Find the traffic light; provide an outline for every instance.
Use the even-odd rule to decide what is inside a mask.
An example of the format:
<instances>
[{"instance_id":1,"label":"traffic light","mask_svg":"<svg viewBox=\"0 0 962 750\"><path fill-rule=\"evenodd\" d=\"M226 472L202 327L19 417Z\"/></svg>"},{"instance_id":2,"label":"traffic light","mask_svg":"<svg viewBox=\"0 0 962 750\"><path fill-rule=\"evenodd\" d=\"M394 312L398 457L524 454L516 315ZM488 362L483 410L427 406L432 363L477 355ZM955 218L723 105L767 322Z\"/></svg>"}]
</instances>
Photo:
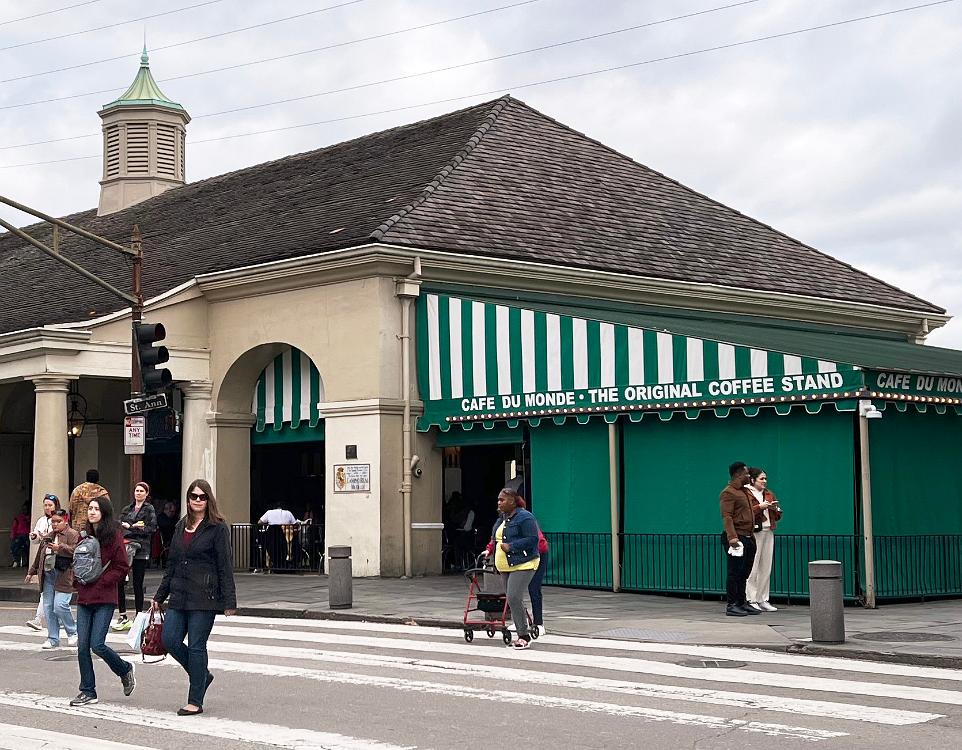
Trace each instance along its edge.
<instances>
[{"instance_id":1,"label":"traffic light","mask_svg":"<svg viewBox=\"0 0 962 750\"><path fill-rule=\"evenodd\" d=\"M136 323L135 328L135 335L141 372L143 393L151 393L163 390L172 383L172 377L170 371L164 367L157 370L156 366L169 361L169 350L164 346L154 346L155 342L162 341L167 336L164 326L159 323Z\"/></svg>"}]
</instances>

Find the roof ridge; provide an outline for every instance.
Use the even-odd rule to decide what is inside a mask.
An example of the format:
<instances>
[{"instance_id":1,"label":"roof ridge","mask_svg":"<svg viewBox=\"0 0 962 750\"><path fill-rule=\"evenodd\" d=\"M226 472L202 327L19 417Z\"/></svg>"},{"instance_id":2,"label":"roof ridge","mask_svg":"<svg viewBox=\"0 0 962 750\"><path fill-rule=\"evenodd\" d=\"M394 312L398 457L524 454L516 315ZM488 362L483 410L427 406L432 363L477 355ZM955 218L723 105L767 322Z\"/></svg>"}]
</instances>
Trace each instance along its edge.
<instances>
[{"instance_id":1,"label":"roof ridge","mask_svg":"<svg viewBox=\"0 0 962 750\"><path fill-rule=\"evenodd\" d=\"M413 202L404 206L396 213L380 224L370 235L371 239L378 241L383 241L386 235L401 221L409 215L432 196L454 170L467 159L497 120L501 112L514 100L509 93L495 100L491 110L461 150L438 173Z\"/></svg>"},{"instance_id":2,"label":"roof ridge","mask_svg":"<svg viewBox=\"0 0 962 750\"><path fill-rule=\"evenodd\" d=\"M675 184L684 190L700 197L722 208L739 215L754 224L765 228L817 254L904 295L935 309L941 314L946 313L946 309L864 271L859 268L790 235L764 222L723 203L719 200L702 192L643 163L605 143L551 116L518 99L514 100L530 111L564 129L588 140L620 158L628 161L634 165L650 171L662 178ZM897 309L910 310L914 308L900 307Z\"/></svg>"}]
</instances>

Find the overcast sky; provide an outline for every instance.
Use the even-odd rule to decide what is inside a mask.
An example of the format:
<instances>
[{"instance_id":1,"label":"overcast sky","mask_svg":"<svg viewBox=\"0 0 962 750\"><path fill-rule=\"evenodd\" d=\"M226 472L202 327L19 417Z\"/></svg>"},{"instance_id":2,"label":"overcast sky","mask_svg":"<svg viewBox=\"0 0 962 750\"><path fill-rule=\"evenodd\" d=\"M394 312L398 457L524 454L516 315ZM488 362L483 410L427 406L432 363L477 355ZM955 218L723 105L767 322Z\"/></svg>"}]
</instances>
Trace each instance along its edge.
<instances>
[{"instance_id":1,"label":"overcast sky","mask_svg":"<svg viewBox=\"0 0 962 750\"><path fill-rule=\"evenodd\" d=\"M557 119L722 202L962 316L962 0L881 18L526 88L531 83L665 57L921 4L927 0L765 0L490 62L468 63L735 4L736 0L425 0L296 0L270 4L253 0L155 0L149 3L114 0L0 0L0 192L57 216L97 206L101 171L98 109L122 93L135 76L145 32L152 71L166 95L189 110L187 173L192 181L442 113L508 92ZM929 337L932 344L962 348L962 318ZM230 110L370 83L364 88L223 114ZM336 122L203 143L198 141L323 121ZM462 67L388 83L377 82L449 66ZM0 206L0 215L24 225L27 217ZM10 146L75 136L90 137L18 148ZM502 10L438 24L458 16L498 8ZM21 20L25 16L80 4L59 12ZM260 24L260 28L194 41Z\"/></svg>"}]
</instances>

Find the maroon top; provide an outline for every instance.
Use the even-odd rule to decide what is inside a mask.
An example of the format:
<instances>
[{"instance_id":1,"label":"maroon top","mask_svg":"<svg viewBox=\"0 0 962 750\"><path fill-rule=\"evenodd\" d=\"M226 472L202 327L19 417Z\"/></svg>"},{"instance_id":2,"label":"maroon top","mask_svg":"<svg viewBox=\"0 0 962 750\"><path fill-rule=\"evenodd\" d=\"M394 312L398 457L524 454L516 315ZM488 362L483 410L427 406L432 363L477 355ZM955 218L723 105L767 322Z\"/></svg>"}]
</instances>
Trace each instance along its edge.
<instances>
[{"instance_id":1,"label":"maroon top","mask_svg":"<svg viewBox=\"0 0 962 750\"><path fill-rule=\"evenodd\" d=\"M194 537L197 532L188 532L185 527L183 534L183 539L182 539L185 549L188 548Z\"/></svg>"},{"instance_id":2,"label":"maroon top","mask_svg":"<svg viewBox=\"0 0 962 750\"><path fill-rule=\"evenodd\" d=\"M78 605L118 604L118 582L124 579L128 572L128 560L122 534L118 531L111 546L101 546L101 560L103 565L107 566L99 578L90 584L85 585L74 579L74 585L78 590Z\"/></svg>"}]
</instances>

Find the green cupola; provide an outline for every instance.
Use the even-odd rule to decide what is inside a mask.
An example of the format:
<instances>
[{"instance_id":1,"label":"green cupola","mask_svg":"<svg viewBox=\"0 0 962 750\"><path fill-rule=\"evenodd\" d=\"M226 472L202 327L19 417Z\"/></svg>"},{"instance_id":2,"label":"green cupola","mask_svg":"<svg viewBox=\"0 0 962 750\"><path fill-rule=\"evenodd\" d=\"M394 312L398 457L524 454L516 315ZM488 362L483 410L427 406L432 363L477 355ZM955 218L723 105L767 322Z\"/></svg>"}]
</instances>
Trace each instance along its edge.
<instances>
[{"instance_id":1,"label":"green cupola","mask_svg":"<svg viewBox=\"0 0 962 750\"><path fill-rule=\"evenodd\" d=\"M160 89L151 72L147 51L144 47L138 72L129 88L117 99L105 105L98 113L102 120L103 142L103 174L98 215L113 213L186 183L185 148L186 125L191 119L182 105L169 99Z\"/></svg>"}]
</instances>

